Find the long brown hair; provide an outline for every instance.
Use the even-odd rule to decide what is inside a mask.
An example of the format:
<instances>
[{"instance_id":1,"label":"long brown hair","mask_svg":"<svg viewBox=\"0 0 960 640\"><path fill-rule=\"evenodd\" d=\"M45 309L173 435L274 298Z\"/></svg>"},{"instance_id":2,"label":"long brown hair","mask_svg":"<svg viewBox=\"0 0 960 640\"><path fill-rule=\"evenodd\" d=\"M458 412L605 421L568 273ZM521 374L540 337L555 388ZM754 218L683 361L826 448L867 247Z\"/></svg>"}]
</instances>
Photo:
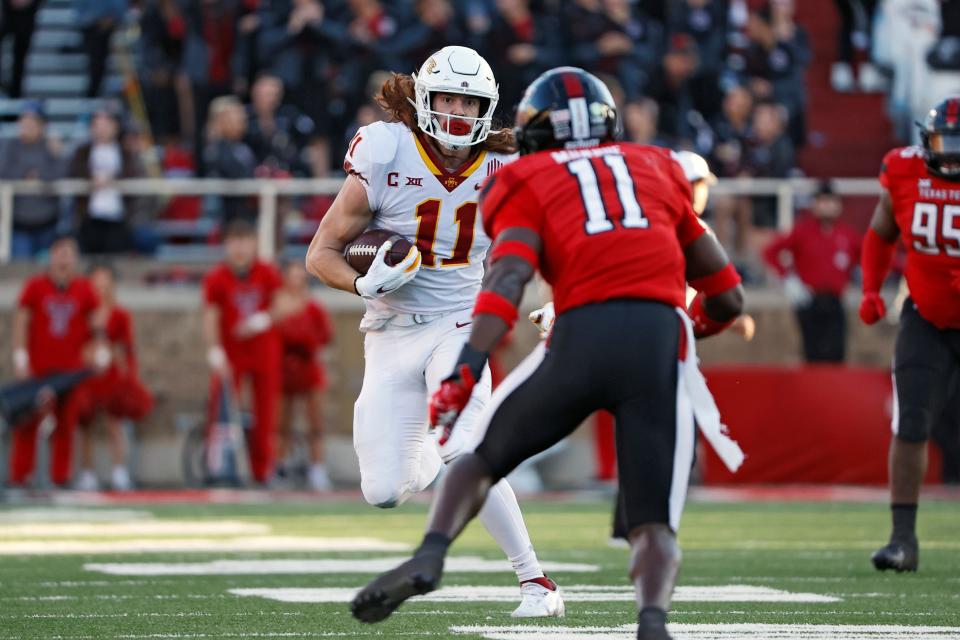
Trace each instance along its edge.
<instances>
[{"instance_id":1,"label":"long brown hair","mask_svg":"<svg viewBox=\"0 0 960 640\"><path fill-rule=\"evenodd\" d=\"M387 113L389 122L402 122L412 131L419 131L415 107L411 102L414 98L414 80L410 75L394 73L383 84L374 99L379 106ZM484 142L479 145L480 150L505 154L511 154L517 152L517 146L511 129L507 128L492 130Z\"/></svg>"}]
</instances>

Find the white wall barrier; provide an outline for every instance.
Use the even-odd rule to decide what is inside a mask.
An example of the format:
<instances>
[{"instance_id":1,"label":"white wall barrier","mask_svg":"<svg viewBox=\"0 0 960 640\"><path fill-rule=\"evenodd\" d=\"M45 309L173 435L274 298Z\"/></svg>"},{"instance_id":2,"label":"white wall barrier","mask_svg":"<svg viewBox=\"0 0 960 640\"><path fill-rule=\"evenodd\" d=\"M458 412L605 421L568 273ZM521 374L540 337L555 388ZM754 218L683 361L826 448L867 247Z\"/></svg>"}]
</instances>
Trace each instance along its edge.
<instances>
[{"instance_id":1,"label":"white wall barrier","mask_svg":"<svg viewBox=\"0 0 960 640\"><path fill-rule=\"evenodd\" d=\"M114 184L122 194L134 196L257 196L259 203L258 233L261 255L270 258L274 256L276 245L278 198L285 196L320 195L332 195L337 193L342 183L340 178L317 179L260 179L238 180L208 179L139 179L120 181ZM722 179L710 190L713 195L771 196L777 197L777 228L786 231L792 226L797 198L811 195L816 188L817 180L805 178L785 179L764 178ZM89 193L91 183L85 180L68 179L48 182L28 181L0 181L0 264L7 264L11 258L11 236L13 225L14 196L21 195L75 196ZM848 196L877 196L881 190L875 178L843 178L832 181L837 194Z\"/></svg>"}]
</instances>

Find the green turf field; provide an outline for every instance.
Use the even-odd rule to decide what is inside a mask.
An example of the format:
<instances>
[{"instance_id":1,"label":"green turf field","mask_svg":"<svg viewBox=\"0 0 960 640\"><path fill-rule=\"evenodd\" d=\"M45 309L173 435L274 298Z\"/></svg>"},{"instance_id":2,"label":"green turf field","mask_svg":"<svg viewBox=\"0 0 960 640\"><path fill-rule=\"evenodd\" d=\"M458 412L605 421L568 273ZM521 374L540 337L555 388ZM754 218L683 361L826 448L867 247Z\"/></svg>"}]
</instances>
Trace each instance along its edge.
<instances>
[{"instance_id":1,"label":"green turf field","mask_svg":"<svg viewBox=\"0 0 960 640\"><path fill-rule=\"evenodd\" d=\"M446 597L408 604L384 624L364 627L352 619L343 600L371 577L368 562L406 554L388 543L415 544L421 533L427 506L416 503L388 513L350 502L240 505L129 506L94 508L0 507L0 640L47 638L75 639L222 638L521 638L572 639L631 638L635 610L625 574L627 551L608 547L608 502L597 500L540 502L524 500L525 515L541 560L567 566L551 574L569 594L566 619L519 623L508 616L517 603L513 572L499 570L499 552L481 528L473 526L451 551L461 567L445 576ZM960 503L925 503L920 514L921 571L914 575L878 574L868 562L869 554L887 535L888 514L881 504L723 504L691 503L685 515L680 539L686 555L671 623L676 639L806 638L851 640L889 638L960 638ZM379 550L344 550L357 541Z\"/></svg>"}]
</instances>

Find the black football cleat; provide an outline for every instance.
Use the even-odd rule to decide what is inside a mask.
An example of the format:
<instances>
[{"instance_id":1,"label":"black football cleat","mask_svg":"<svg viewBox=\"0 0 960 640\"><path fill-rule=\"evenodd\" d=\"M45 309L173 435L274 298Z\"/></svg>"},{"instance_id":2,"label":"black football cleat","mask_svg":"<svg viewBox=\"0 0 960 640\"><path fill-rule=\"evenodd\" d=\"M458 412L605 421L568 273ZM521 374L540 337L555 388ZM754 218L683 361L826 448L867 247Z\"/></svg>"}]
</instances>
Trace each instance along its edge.
<instances>
[{"instance_id":1,"label":"black football cleat","mask_svg":"<svg viewBox=\"0 0 960 640\"><path fill-rule=\"evenodd\" d=\"M909 540L894 540L874 553L871 558L873 564L877 570L882 571L889 569L895 570L899 573L904 571L917 572L919 560L919 551L916 537Z\"/></svg>"},{"instance_id":2,"label":"black football cleat","mask_svg":"<svg viewBox=\"0 0 960 640\"><path fill-rule=\"evenodd\" d=\"M640 612L638 619L638 623L637 640L673 640L666 629L666 615L664 611L657 609L645 609Z\"/></svg>"},{"instance_id":3,"label":"black football cleat","mask_svg":"<svg viewBox=\"0 0 960 640\"><path fill-rule=\"evenodd\" d=\"M422 555L411 559L376 578L360 591L352 601L350 607L352 615L358 620L365 623L375 623L385 619L405 601L414 596L428 593L438 588L443 568L443 557L435 555Z\"/></svg>"},{"instance_id":4,"label":"black football cleat","mask_svg":"<svg viewBox=\"0 0 960 640\"><path fill-rule=\"evenodd\" d=\"M660 628L652 627L645 628L643 627L638 628L637 639L640 640L673 640L669 634L665 626L658 627Z\"/></svg>"}]
</instances>

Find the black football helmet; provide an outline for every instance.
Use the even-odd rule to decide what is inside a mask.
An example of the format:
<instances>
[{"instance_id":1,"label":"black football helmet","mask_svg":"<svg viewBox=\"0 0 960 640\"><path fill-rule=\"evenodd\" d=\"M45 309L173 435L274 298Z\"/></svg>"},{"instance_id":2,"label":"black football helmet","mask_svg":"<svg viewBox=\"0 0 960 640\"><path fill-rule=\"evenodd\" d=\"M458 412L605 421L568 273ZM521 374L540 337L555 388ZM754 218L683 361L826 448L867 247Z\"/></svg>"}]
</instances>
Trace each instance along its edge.
<instances>
[{"instance_id":1,"label":"black football helmet","mask_svg":"<svg viewBox=\"0 0 960 640\"><path fill-rule=\"evenodd\" d=\"M612 95L607 87L600 79L584 70L576 67L559 67L544 72L527 89L517 108L514 131L519 151L523 155L550 149L566 149L593 146L603 142L615 139L618 131L617 111Z\"/></svg>"},{"instance_id":2,"label":"black football helmet","mask_svg":"<svg viewBox=\"0 0 960 640\"><path fill-rule=\"evenodd\" d=\"M930 173L949 180L960 181L960 97L955 96L942 101L930 110L920 127L920 135L925 154L925 162Z\"/></svg>"}]
</instances>

